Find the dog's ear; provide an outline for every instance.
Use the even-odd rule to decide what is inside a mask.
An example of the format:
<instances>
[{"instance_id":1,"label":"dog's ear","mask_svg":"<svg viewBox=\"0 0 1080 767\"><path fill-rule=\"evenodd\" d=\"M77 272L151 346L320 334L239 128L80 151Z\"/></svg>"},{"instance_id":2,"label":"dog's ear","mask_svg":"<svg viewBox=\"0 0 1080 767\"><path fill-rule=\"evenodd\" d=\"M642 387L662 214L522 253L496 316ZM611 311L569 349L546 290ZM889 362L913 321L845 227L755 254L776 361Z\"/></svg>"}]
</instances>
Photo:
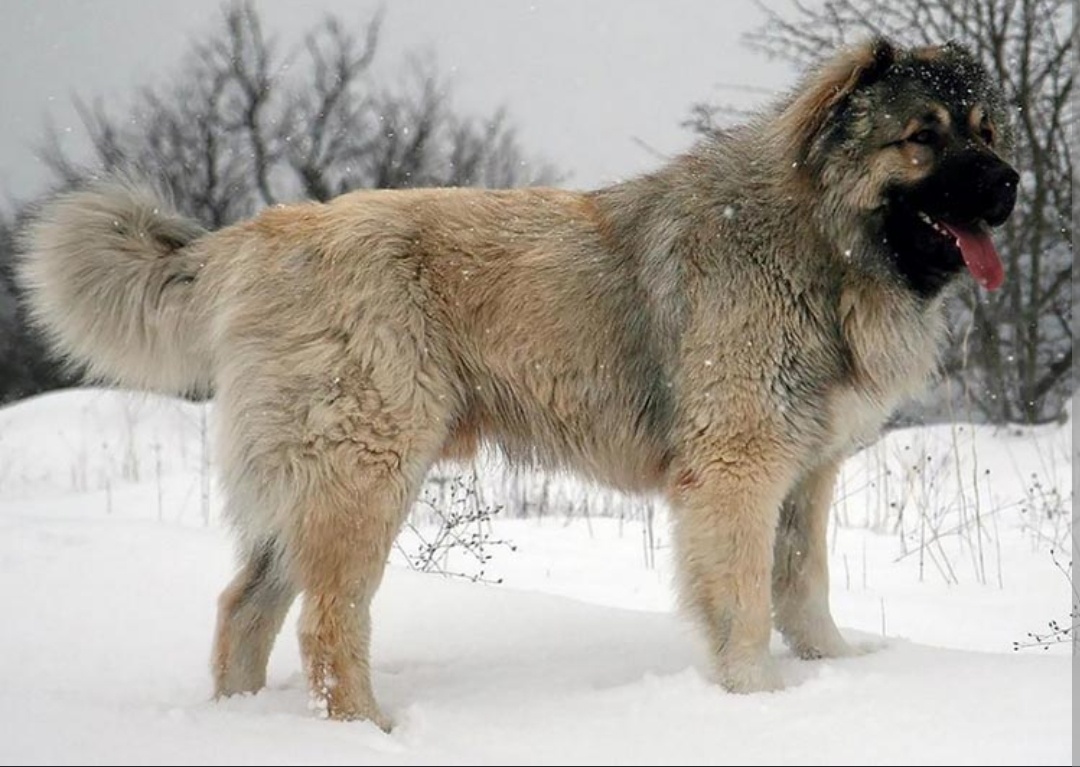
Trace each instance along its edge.
<instances>
[{"instance_id":1,"label":"dog's ear","mask_svg":"<svg viewBox=\"0 0 1080 767\"><path fill-rule=\"evenodd\" d=\"M813 143L829 120L852 93L875 82L887 72L897 58L897 48L884 37L877 37L861 45L844 51L825 62L800 88L796 96L781 113L776 123L781 129L785 140L795 153L794 163L804 163L811 152Z\"/></svg>"}]
</instances>

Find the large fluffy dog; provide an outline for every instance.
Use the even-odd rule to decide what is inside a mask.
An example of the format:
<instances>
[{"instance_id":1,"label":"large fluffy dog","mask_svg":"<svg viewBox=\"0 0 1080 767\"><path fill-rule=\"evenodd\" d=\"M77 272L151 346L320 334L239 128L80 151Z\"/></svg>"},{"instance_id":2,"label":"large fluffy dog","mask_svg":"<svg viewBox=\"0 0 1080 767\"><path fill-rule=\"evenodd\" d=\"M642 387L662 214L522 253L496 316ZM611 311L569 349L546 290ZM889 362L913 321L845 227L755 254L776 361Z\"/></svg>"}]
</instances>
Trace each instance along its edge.
<instances>
[{"instance_id":1,"label":"large fluffy dog","mask_svg":"<svg viewBox=\"0 0 1080 767\"><path fill-rule=\"evenodd\" d=\"M365 718L389 727L373 696L369 672L370 606L394 538L432 462L470 456L486 442L516 461L571 469L626 490L663 492L672 506L682 599L706 634L719 683L738 693L781 687L767 648L773 622L799 657L839 656L849 651L828 610L825 527L837 463L934 372L946 288L965 272L991 290L1005 277L989 233L1013 208L1018 175L1000 156L1009 136L1002 101L983 69L958 45L907 50L879 40L835 56L771 112L704 143L653 174L595 192L442 190L355 192L326 203L280 207L214 233L176 215L145 189L128 181L106 181L52 200L28 229L21 272L33 314L61 351L104 379L167 392L213 392L219 405L221 470L240 547L241 571L222 594L212 665L218 695L262 688L273 640L296 593L305 592L298 632L311 693L331 718Z\"/></svg>"}]
</instances>

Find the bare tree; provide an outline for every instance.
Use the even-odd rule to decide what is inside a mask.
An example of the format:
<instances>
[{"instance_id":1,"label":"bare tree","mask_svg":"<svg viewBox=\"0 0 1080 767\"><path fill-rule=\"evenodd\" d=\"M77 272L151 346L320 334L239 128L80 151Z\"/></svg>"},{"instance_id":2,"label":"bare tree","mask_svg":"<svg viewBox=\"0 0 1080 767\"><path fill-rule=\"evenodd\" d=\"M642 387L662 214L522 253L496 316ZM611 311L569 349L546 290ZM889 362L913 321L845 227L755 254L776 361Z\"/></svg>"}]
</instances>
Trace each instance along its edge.
<instances>
[{"instance_id":1,"label":"bare tree","mask_svg":"<svg viewBox=\"0 0 1080 767\"><path fill-rule=\"evenodd\" d=\"M305 49L311 68L305 87L293 89L288 97L292 105L281 126L286 161L299 178L304 196L324 201L349 189L363 186L363 180L357 171L369 149L366 142L357 140L357 129L366 123L370 105L363 96L363 77L375 56L382 18L379 14L366 26L362 41L333 17L326 18L321 25L306 36Z\"/></svg>"},{"instance_id":2,"label":"bare tree","mask_svg":"<svg viewBox=\"0 0 1080 767\"><path fill-rule=\"evenodd\" d=\"M0 404L73 383L73 376L56 358L49 355L43 342L29 327L25 306L18 301L18 289L15 278L16 232L19 228L17 219L0 210Z\"/></svg>"},{"instance_id":3,"label":"bare tree","mask_svg":"<svg viewBox=\"0 0 1080 767\"><path fill-rule=\"evenodd\" d=\"M382 15L353 30L331 15L316 23L291 50L266 35L253 4L239 0L225 4L219 24L191 47L175 77L137 91L129 110L119 116L99 100L74 102L94 154L88 163L75 159L48 124L40 155L61 188L73 186L100 172L131 172L150 177L170 192L179 209L214 229L246 217L265 206L291 199L325 200L352 189L428 186L514 186L555 181L557 175L547 163L530 160L521 149L504 110L482 117L464 117L453 111L449 85L439 78L432 63L409 62L394 84L374 81L370 69L377 51ZM44 346L28 326L12 275L15 222L0 215L0 403L74 382L74 378L46 355Z\"/></svg>"},{"instance_id":4,"label":"bare tree","mask_svg":"<svg viewBox=\"0 0 1080 767\"><path fill-rule=\"evenodd\" d=\"M116 119L98 100L91 104L79 99L75 103L95 156L88 164L79 163L66 152L52 130L47 133L40 155L63 187L77 184L87 175L98 172L136 171L147 174L169 190L182 210L215 229L250 214L258 203L258 176L266 172L257 170L246 147L249 137L237 129L235 97L230 97L231 75L194 51L186 58L185 76L173 83L140 90L126 119Z\"/></svg>"},{"instance_id":5,"label":"bare tree","mask_svg":"<svg viewBox=\"0 0 1080 767\"><path fill-rule=\"evenodd\" d=\"M369 70L378 48L381 14L355 32L330 15L308 31L296 48L283 54L279 42L266 36L256 10L248 1L225 4L221 25L193 47L177 77L168 82L141 90L129 115L119 119L100 103L76 102L96 158L90 165L109 171L132 169L151 175L169 189L181 209L214 228L245 217L258 208L284 200L302 198L325 200L352 189L461 185L512 186L553 181L556 176L549 164L528 160L502 110L482 119L461 117L452 110L449 86L437 77L432 66L412 65L395 87L375 83ZM63 185L76 184L88 171L73 160L52 132L43 146L42 157Z\"/></svg>"},{"instance_id":6,"label":"bare tree","mask_svg":"<svg viewBox=\"0 0 1080 767\"><path fill-rule=\"evenodd\" d=\"M768 55L807 67L837 47L874 35L884 35L912 44L933 44L956 38L972 48L1002 85L1014 115L1015 161L1023 174L1016 211L997 238L1010 276L1005 289L997 293L966 292L954 309L956 333L961 342L946 363L947 373L960 381L966 398L986 417L995 422L1037 422L1059 418L1074 387L1071 284L1072 250L1072 165L1070 135L1077 122L1074 85L1077 67L1076 22L1068 0L826 0L810 4L794 0L780 10L762 5L768 21L747 36L747 43ZM708 105L696 105L687 124L698 132L715 130L717 109Z\"/></svg>"}]
</instances>

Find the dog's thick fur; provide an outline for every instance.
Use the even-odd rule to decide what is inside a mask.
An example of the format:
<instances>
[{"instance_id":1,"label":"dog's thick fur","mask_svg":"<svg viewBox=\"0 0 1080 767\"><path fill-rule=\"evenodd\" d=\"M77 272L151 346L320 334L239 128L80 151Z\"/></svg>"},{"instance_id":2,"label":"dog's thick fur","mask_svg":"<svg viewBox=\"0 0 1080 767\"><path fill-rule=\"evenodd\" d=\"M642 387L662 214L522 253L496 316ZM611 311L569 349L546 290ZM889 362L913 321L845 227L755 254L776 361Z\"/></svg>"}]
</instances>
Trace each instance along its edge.
<instances>
[{"instance_id":1,"label":"dog's thick fur","mask_svg":"<svg viewBox=\"0 0 1080 767\"><path fill-rule=\"evenodd\" d=\"M33 315L62 352L102 378L158 391L214 393L220 420L220 460L229 518L240 536L241 570L222 595L212 665L219 696L262 688L273 640L296 593L305 592L299 632L311 693L331 718L365 718L389 727L373 696L369 672L370 606L394 537L430 466L442 458L467 458L487 442L517 462L570 469L625 490L664 493L672 506L682 600L705 631L719 683L735 692L780 688L767 648L773 621L798 656L813 658L850 652L829 613L825 528L839 462L933 374L943 331L942 297L964 268L959 252L896 216L944 184L944 215L980 231L1009 215L1016 175L998 156L1008 132L1000 101L981 68L957 45L908 51L881 40L839 54L775 108L743 127L716 136L654 174L587 194L552 189L359 191L329 202L278 207L213 233L175 214L144 186L125 180L102 181L48 202L28 229L20 272ZM949 213L962 197L971 212Z\"/></svg>"}]
</instances>

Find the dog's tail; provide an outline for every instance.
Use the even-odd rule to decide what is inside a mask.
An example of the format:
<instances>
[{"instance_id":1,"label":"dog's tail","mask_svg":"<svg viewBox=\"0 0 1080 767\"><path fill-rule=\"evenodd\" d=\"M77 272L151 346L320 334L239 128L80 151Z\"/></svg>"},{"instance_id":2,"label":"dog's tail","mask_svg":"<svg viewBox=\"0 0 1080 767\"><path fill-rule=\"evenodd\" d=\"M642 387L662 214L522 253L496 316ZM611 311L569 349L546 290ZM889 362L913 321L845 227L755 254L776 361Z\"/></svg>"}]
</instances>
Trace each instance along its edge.
<instances>
[{"instance_id":1,"label":"dog's tail","mask_svg":"<svg viewBox=\"0 0 1080 767\"><path fill-rule=\"evenodd\" d=\"M21 241L18 275L32 321L43 330L58 352L89 375L125 386L177 394L209 393L212 389L213 363L209 334L208 288L199 281L203 265L197 243L206 232L200 225L175 213L162 197L149 188L129 179L110 179L58 196L43 205L27 226Z\"/></svg>"}]
</instances>

